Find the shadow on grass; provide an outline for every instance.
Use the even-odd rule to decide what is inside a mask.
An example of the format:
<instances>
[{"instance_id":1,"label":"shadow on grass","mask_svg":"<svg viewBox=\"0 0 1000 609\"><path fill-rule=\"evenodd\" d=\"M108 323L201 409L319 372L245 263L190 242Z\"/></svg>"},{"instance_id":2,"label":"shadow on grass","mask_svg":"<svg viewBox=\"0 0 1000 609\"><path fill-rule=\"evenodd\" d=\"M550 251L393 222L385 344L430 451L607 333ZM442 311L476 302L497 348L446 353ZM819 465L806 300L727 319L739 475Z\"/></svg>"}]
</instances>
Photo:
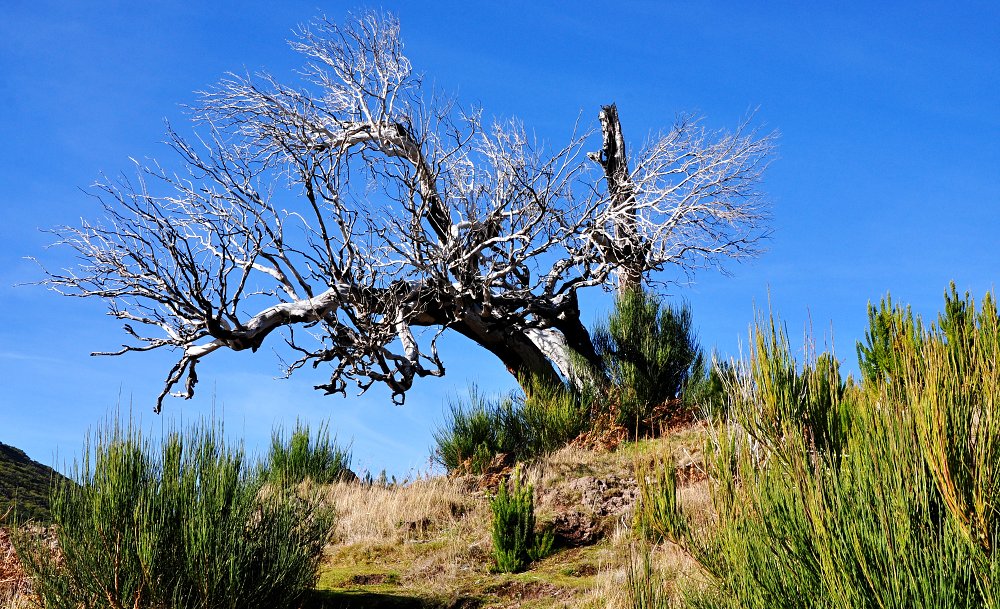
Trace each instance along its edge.
<instances>
[{"instance_id":1,"label":"shadow on grass","mask_svg":"<svg viewBox=\"0 0 1000 609\"><path fill-rule=\"evenodd\" d=\"M302 605L302 609L477 609L482 602L475 597L431 598L372 592L361 590L340 591L324 590L314 590L308 597Z\"/></svg>"}]
</instances>

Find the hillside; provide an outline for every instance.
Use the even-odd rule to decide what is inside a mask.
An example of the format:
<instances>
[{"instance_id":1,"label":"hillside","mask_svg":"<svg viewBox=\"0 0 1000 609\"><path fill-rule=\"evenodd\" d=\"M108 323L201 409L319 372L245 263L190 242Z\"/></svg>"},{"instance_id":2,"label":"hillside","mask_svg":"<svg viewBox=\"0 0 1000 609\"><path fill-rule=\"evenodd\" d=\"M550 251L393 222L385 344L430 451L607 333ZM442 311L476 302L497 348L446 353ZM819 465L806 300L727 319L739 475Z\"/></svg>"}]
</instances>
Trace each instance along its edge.
<instances>
[{"instance_id":1,"label":"hillside","mask_svg":"<svg viewBox=\"0 0 1000 609\"><path fill-rule=\"evenodd\" d=\"M49 467L31 459L20 449L0 442L0 523L15 517L15 508L17 518L22 521L28 519L45 521L49 519L48 492L53 475L59 475Z\"/></svg>"},{"instance_id":2,"label":"hillside","mask_svg":"<svg viewBox=\"0 0 1000 609\"><path fill-rule=\"evenodd\" d=\"M424 477L396 484L354 478L321 485L305 484L336 509L337 516L320 568L316 589L304 600L303 609L414 608L488 609L631 608L627 582L643 547L634 534L632 516L638 496L636 472L667 457L678 465L679 500L695 527L711 519L712 510L701 454L708 432L704 423L694 423L656 439L622 443L614 450L567 446L526 466L524 476L534 488L539 525L556 533L555 552L518 573L496 573L492 568L489 501L500 479L497 475ZM666 541L645 547L665 590L674 591L678 585L697 581L698 566L680 547ZM52 470L34 462L12 446L1 445L5 496L19 479L22 489L31 481L35 495L42 500ZM0 609L26 608L30 592L4 530L0 527Z\"/></svg>"},{"instance_id":3,"label":"hillside","mask_svg":"<svg viewBox=\"0 0 1000 609\"><path fill-rule=\"evenodd\" d=\"M341 481L326 488L326 500L335 505L338 515L332 543L328 546L316 594L309 609L379 607L461 607L496 608L629 607L625 591L630 565L634 565L640 548L632 531L632 515L637 496L636 469L669 455L679 466L680 500L687 514L697 526L711 519L711 501L701 462L707 429L699 423L657 439L626 443L613 452L569 446L532 464L525 473L534 487L540 526L551 527L556 535L556 552L519 574L493 573L489 524L490 481L480 477L432 477L394 486ZM663 579L666 590L697 579L698 567L677 545L665 542L652 545L653 568Z\"/></svg>"}]
</instances>

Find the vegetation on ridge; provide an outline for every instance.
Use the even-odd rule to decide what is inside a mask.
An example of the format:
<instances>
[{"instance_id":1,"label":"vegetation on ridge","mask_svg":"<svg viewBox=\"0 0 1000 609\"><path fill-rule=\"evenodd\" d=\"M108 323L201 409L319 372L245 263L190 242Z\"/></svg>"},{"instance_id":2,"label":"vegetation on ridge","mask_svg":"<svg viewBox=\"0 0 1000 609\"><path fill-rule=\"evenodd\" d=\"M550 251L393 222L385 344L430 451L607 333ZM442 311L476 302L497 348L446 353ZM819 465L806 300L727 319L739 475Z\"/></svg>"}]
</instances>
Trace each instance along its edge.
<instances>
[{"instance_id":1,"label":"vegetation on ridge","mask_svg":"<svg viewBox=\"0 0 1000 609\"><path fill-rule=\"evenodd\" d=\"M517 462L549 454L583 435L618 431L619 439L660 432L659 427L675 419L692 419L700 406L684 396L688 393L710 407L706 410L719 411L723 386L719 371L708 365L695 335L689 306L668 306L659 296L643 290L633 290L619 296L607 322L594 329L594 340L603 365L597 369L578 359L579 378L556 384L540 378L523 379L521 391L490 401L472 387L466 400L451 401L444 424L436 430L434 458L450 472L465 471L476 473L506 468Z\"/></svg>"},{"instance_id":2,"label":"vegetation on ridge","mask_svg":"<svg viewBox=\"0 0 1000 609\"><path fill-rule=\"evenodd\" d=\"M51 518L49 510L49 489L54 479L61 480L62 476L49 467L30 459L22 450L0 442L0 524L7 522L34 520L47 523Z\"/></svg>"}]
</instances>

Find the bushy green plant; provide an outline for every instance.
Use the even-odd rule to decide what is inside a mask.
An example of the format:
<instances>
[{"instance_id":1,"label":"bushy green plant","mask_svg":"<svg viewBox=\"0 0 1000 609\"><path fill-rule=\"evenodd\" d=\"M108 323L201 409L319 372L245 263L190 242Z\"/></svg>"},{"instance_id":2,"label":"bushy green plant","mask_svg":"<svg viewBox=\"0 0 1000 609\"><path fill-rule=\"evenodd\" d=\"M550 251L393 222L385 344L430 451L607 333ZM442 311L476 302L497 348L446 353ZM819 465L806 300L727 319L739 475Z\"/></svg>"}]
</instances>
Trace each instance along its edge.
<instances>
[{"instance_id":1,"label":"bushy green plant","mask_svg":"<svg viewBox=\"0 0 1000 609\"><path fill-rule=\"evenodd\" d=\"M272 481L288 484L296 484L307 479L322 484L354 475L350 470L351 454L349 449L338 445L335 438L331 439L328 422L321 423L315 434L311 433L309 425L297 421L295 427L290 436L286 437L284 430L279 428L273 431L271 445L266 464L268 474Z\"/></svg>"},{"instance_id":2,"label":"bushy green plant","mask_svg":"<svg viewBox=\"0 0 1000 609\"><path fill-rule=\"evenodd\" d=\"M891 296L888 295L880 301L878 308L869 303L868 308L868 318L869 326L863 342L857 344L858 359L863 381L870 384L887 381L899 377L902 371L904 353L918 353L923 333L923 329L919 319L915 319L909 307L904 308L897 304L893 304Z\"/></svg>"},{"instance_id":3,"label":"bushy green plant","mask_svg":"<svg viewBox=\"0 0 1000 609\"><path fill-rule=\"evenodd\" d=\"M687 530L687 522L678 502L677 491L676 466L669 458L659 458L652 466L637 463L635 471L639 494L636 502L633 520L633 527L637 533L648 541L657 542L668 540L677 542L682 540Z\"/></svg>"},{"instance_id":4,"label":"bushy green plant","mask_svg":"<svg viewBox=\"0 0 1000 609\"><path fill-rule=\"evenodd\" d=\"M640 290L635 290L617 296L615 307L606 324L594 329L593 342L598 354L604 359L607 374L618 401L618 423L629 429L636 430L646 427L654 409L680 397L701 351L692 326L692 314L689 305L667 305L656 295Z\"/></svg>"},{"instance_id":5,"label":"bushy green plant","mask_svg":"<svg viewBox=\"0 0 1000 609\"><path fill-rule=\"evenodd\" d=\"M475 387L470 389L467 401L457 400L450 401L445 423L434 432L436 447L433 458L450 472L465 468L474 473L482 473L498 461L508 464L547 454L564 446L589 427L589 399L563 385L547 383L538 379L528 379L523 382L524 389L518 393L492 400L484 398Z\"/></svg>"},{"instance_id":6,"label":"bushy green plant","mask_svg":"<svg viewBox=\"0 0 1000 609\"><path fill-rule=\"evenodd\" d=\"M869 308L870 329L858 351L862 364L862 384L842 380L834 357L822 356L799 368L791 357L786 338L773 322L758 322L751 361L732 395L734 425L718 428L711 471L715 481L719 527L690 543L699 561L716 580L717 590L691 599L692 607L998 607L1000 558L1000 441L1000 321L993 297L988 293L978 311L970 296L960 297L952 286L939 321L927 329L907 311L884 300L879 309Z\"/></svg>"},{"instance_id":7,"label":"bushy green plant","mask_svg":"<svg viewBox=\"0 0 1000 609\"><path fill-rule=\"evenodd\" d=\"M450 472L466 468L472 473L482 473L498 455L507 455L519 446L523 446L523 431L520 420L514 412L513 400L508 397L492 401L486 398L473 386L469 391L466 401L458 398L449 401L445 422L433 432L436 448L432 457Z\"/></svg>"},{"instance_id":8,"label":"bushy green plant","mask_svg":"<svg viewBox=\"0 0 1000 609\"><path fill-rule=\"evenodd\" d=\"M316 581L316 569L331 523L331 515L309 499L267 484L257 468L248 462L242 449L225 444L220 426L203 423L184 432L171 432L156 446L130 424L102 427L86 442L82 458L74 464L70 482L56 484L52 491L51 506L60 551L56 556L49 547L23 535L16 540L18 552L33 581L44 608L177 608L294 607Z\"/></svg>"},{"instance_id":9,"label":"bushy green plant","mask_svg":"<svg viewBox=\"0 0 1000 609\"><path fill-rule=\"evenodd\" d=\"M738 384L733 386L730 398L730 413L755 442L762 444L775 451L779 451L786 440L801 435L811 448L839 452L847 428L850 424L850 409L842 400L846 386L840 375L839 361L829 354L822 354L799 369L791 353L786 333L774 318L758 318L752 341L753 354L748 368Z\"/></svg>"},{"instance_id":10,"label":"bushy green plant","mask_svg":"<svg viewBox=\"0 0 1000 609\"><path fill-rule=\"evenodd\" d=\"M526 456L532 457L550 453L566 445L590 427L590 397L561 384L555 384L536 378L523 382L523 393L515 396L515 413L521 423L522 435L521 441L526 445Z\"/></svg>"},{"instance_id":11,"label":"bushy green plant","mask_svg":"<svg viewBox=\"0 0 1000 609\"><path fill-rule=\"evenodd\" d=\"M519 469L515 468L508 482L500 485L496 495L489 501L492 513L491 532L495 564L494 569L499 572L520 572L532 562L543 558L551 553L554 539L553 533L549 530L539 533L535 531L535 518L532 485L524 483Z\"/></svg>"}]
</instances>

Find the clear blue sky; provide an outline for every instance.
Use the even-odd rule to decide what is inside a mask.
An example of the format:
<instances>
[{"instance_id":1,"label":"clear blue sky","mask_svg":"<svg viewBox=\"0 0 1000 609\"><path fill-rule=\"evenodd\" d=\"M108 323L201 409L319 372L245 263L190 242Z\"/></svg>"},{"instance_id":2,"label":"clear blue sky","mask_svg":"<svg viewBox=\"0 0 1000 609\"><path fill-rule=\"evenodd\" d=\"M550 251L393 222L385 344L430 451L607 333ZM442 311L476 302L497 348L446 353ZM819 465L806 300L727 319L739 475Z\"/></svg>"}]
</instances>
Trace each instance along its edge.
<instances>
[{"instance_id":1,"label":"clear blue sky","mask_svg":"<svg viewBox=\"0 0 1000 609\"><path fill-rule=\"evenodd\" d=\"M731 267L733 277L705 273L673 293L692 302L703 344L735 356L756 307L771 305L784 318L797 345L809 318L820 346L832 338L848 368L856 368L854 344L863 334L867 303L888 291L926 316L936 313L949 280L979 296L996 285L1000 263L1000 3L887 2L788 3L710 2L386 2L381 6L400 15L407 52L418 70L466 104L481 103L488 114L519 117L539 136L558 145L580 115L593 121L601 104L617 101L626 137L636 146L652 131L669 126L677 112L703 113L711 127L732 127L753 107L759 124L780 131L779 154L763 184L773 203L773 234L768 253L753 263ZM426 469L433 427L441 421L443 401L473 382L490 391L511 386L500 364L460 339L446 344L448 376L416 385L404 407L393 407L386 394L374 391L360 398L326 398L310 389L323 375L277 381L278 362L266 352L215 357L202 363L199 399L168 402L159 418L150 409L172 360L167 353L93 359L88 352L116 348L124 336L99 302L64 298L38 287L13 287L42 277L25 256L36 256L56 269L73 263L40 229L96 216L96 202L82 191L103 171L112 174L129 168L128 156L173 160L163 144L164 119L183 123L182 105L228 70L265 69L288 81L301 59L285 45L292 28L321 12L340 20L351 5L339 2L66 2L7 0L0 26L0 290L0 439L49 464L77 454L87 428L129 405L148 428L217 411L253 451L266 443L272 424L329 419L342 440L352 440L358 468L401 474ZM607 300L597 293L586 301L590 320L607 310Z\"/></svg>"}]
</instances>

